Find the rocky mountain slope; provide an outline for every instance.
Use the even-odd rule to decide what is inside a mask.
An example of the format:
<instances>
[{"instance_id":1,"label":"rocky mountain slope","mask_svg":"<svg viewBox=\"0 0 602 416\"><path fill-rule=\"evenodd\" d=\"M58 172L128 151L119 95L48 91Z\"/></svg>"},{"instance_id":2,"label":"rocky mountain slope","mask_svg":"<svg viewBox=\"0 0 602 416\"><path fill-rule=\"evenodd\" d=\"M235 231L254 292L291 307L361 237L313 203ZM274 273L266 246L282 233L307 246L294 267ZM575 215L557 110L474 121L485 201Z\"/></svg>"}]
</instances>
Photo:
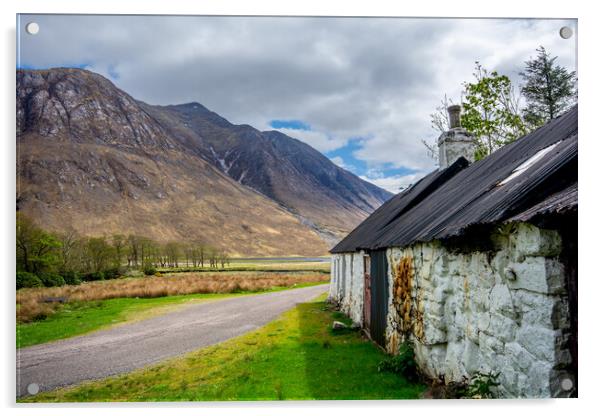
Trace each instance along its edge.
<instances>
[{"instance_id":1,"label":"rocky mountain slope","mask_svg":"<svg viewBox=\"0 0 602 416\"><path fill-rule=\"evenodd\" d=\"M277 132L261 132L247 125L234 125L197 103L173 106L153 106L137 101L98 74L78 69L54 69L44 71L20 69L17 73L17 147L18 208L46 227L57 230L71 227L86 235L121 233L136 233L162 241L199 239L239 255L323 255L331 244L351 229L391 195L336 166L310 146Z\"/></svg>"}]
</instances>

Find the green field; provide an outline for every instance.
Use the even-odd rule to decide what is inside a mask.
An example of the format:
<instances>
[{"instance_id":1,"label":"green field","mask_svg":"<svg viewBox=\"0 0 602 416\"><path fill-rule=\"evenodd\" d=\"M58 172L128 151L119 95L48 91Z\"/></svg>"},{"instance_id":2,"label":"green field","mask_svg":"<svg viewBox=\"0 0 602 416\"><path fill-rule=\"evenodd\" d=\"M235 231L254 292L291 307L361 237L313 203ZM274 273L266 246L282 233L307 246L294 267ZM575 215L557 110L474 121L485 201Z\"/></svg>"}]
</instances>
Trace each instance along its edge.
<instances>
[{"instance_id":1,"label":"green field","mask_svg":"<svg viewBox=\"0 0 602 416\"><path fill-rule=\"evenodd\" d=\"M328 309L322 298L316 301L299 305L261 329L208 348L124 375L25 398L23 401L52 402L109 401L188 401L255 400L413 399L418 398L425 389L425 385L410 383L398 375L377 372L377 364L387 356L357 332L334 335L330 329L333 319L341 319L341 315Z\"/></svg>"},{"instance_id":2,"label":"green field","mask_svg":"<svg viewBox=\"0 0 602 416\"><path fill-rule=\"evenodd\" d=\"M151 298L119 298L96 301L66 303L55 313L43 320L29 323L17 323L16 343L19 348L74 336L79 335L120 323L141 319L156 315L190 303L195 303L251 294L256 292L243 292L239 293L219 294L197 294L170 296ZM268 291L279 291L293 288L276 287ZM313 283L297 284L294 288L309 286Z\"/></svg>"}]
</instances>

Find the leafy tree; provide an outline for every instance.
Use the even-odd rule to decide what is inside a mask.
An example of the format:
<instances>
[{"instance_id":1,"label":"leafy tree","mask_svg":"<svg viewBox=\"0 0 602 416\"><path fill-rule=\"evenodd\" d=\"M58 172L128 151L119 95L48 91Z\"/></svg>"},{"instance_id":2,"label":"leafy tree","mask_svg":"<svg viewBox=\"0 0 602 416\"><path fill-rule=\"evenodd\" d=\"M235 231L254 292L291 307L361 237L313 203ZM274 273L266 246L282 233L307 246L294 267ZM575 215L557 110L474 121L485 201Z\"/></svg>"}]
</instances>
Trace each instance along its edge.
<instances>
[{"instance_id":1,"label":"leafy tree","mask_svg":"<svg viewBox=\"0 0 602 416\"><path fill-rule=\"evenodd\" d=\"M17 270L29 272L36 274L47 271L55 271L60 262L59 251L61 244L59 240L53 235L36 226L32 221L21 214L17 212L16 227L16 250Z\"/></svg>"},{"instance_id":2,"label":"leafy tree","mask_svg":"<svg viewBox=\"0 0 602 416\"><path fill-rule=\"evenodd\" d=\"M565 68L555 64L557 57L552 57L541 45L537 50L537 57L525 62L526 66L524 71L519 73L524 83L520 89L526 99L527 104L523 112L525 121L533 127L537 127L556 117L576 102L577 94L576 84L577 80L575 71L570 72Z\"/></svg>"},{"instance_id":3,"label":"leafy tree","mask_svg":"<svg viewBox=\"0 0 602 416\"><path fill-rule=\"evenodd\" d=\"M105 270L109 267L110 261L113 256L113 249L102 236L97 238L89 238L85 245L85 251L88 264L88 269L93 272L101 272Z\"/></svg>"},{"instance_id":4,"label":"leafy tree","mask_svg":"<svg viewBox=\"0 0 602 416\"><path fill-rule=\"evenodd\" d=\"M477 61L474 74L474 82L464 84L462 126L475 137L477 147L476 154L476 159L482 158L490 154L498 148L515 140L525 134L527 130L520 113L519 102L509 78L494 71L489 72Z\"/></svg>"}]
</instances>

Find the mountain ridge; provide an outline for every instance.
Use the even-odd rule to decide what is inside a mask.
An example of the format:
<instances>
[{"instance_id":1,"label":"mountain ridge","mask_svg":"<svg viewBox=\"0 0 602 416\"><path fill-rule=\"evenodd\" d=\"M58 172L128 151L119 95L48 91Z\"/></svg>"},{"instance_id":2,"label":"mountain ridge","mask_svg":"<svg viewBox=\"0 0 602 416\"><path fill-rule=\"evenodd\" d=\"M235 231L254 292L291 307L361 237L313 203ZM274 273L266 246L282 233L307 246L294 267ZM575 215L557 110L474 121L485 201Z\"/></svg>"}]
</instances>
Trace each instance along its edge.
<instances>
[{"instance_id":1,"label":"mountain ridge","mask_svg":"<svg viewBox=\"0 0 602 416\"><path fill-rule=\"evenodd\" d=\"M159 240L200 238L236 254L263 255L290 254L309 255L324 254L328 248L389 197L389 193L332 164L326 157L305 143L276 131L262 132L247 125L236 125L197 102L165 106L150 105L135 99L100 75L82 69L62 68L46 70L17 70L18 207L54 229L76 228L83 234L103 234L103 223L107 232L122 229L159 235ZM222 232L215 232L214 227L223 228Z\"/></svg>"}]
</instances>

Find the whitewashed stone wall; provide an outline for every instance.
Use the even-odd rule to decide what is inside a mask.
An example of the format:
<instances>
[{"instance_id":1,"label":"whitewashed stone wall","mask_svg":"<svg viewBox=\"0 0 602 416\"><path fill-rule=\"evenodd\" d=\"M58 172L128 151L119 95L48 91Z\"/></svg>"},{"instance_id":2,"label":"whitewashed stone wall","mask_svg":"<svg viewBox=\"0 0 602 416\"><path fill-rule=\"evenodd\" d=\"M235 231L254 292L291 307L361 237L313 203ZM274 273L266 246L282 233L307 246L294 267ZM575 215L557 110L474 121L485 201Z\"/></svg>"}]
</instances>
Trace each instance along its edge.
<instances>
[{"instance_id":1,"label":"whitewashed stone wall","mask_svg":"<svg viewBox=\"0 0 602 416\"><path fill-rule=\"evenodd\" d=\"M339 309L350 317L353 321L363 325L363 310L364 292L363 261L364 251L354 253L346 253L333 255L331 261L331 281L329 289L329 300L339 305Z\"/></svg>"},{"instance_id":2,"label":"whitewashed stone wall","mask_svg":"<svg viewBox=\"0 0 602 416\"><path fill-rule=\"evenodd\" d=\"M561 249L561 239L555 231L543 230L528 224L516 224L503 226L491 237L495 247L494 251L462 253L453 251L437 242L418 244L404 249L392 248L387 250L389 281L389 311L387 319L387 348L390 353L396 353L400 343L407 335L414 341L417 361L422 371L432 378L443 377L447 382L458 381L477 372L500 372L498 394L503 397L560 397L570 395L571 391L562 390L561 381L566 378L575 379L565 369L572 359L568 350L569 317L564 268L558 259ZM333 255L330 298L340 304L341 310L362 325L363 285L362 253ZM401 318L393 305L393 283L396 266L403 257L412 258L411 305L412 332L408 335L401 332Z\"/></svg>"},{"instance_id":3,"label":"whitewashed stone wall","mask_svg":"<svg viewBox=\"0 0 602 416\"><path fill-rule=\"evenodd\" d=\"M407 249L388 249L390 283L393 269L402 257L409 256L413 259L412 308L421 318L421 323L414 323L414 330L411 336L415 340L417 360L422 370L433 378L443 376L447 382L457 381L476 372L501 372L499 395L509 397L535 397L566 396L571 393L560 388L562 379L572 376L563 370L571 362L568 347L569 318L564 269L558 258L561 250L561 239L555 231L544 230L525 224L502 227L493 237L496 248L495 252L454 253L437 243L417 244ZM387 338L392 340L399 331L397 312L390 306L388 319Z\"/></svg>"}]
</instances>

